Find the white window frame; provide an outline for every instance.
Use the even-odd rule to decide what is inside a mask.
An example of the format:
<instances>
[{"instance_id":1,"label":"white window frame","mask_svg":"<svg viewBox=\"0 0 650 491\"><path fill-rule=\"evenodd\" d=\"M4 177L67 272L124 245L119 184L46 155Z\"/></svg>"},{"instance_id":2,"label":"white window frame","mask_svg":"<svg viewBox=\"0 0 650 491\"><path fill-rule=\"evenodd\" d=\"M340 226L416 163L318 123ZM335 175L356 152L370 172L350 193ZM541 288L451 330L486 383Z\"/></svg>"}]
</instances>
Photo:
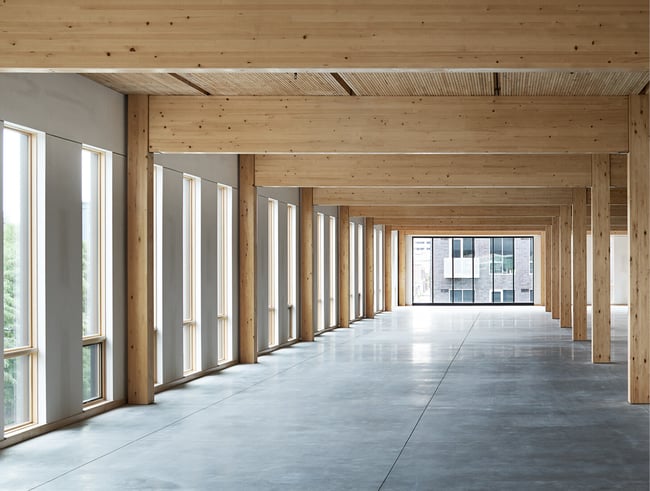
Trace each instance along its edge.
<instances>
[{"instance_id":1,"label":"white window frame","mask_svg":"<svg viewBox=\"0 0 650 491\"><path fill-rule=\"evenodd\" d=\"M223 184L218 184L218 218L217 222L218 240L217 252L218 258L218 272L217 301L218 345L217 364L223 364L233 360L233 321L232 317L233 307L232 289L233 281L232 254L233 232L232 207L233 194L231 187Z\"/></svg>"}]
</instances>

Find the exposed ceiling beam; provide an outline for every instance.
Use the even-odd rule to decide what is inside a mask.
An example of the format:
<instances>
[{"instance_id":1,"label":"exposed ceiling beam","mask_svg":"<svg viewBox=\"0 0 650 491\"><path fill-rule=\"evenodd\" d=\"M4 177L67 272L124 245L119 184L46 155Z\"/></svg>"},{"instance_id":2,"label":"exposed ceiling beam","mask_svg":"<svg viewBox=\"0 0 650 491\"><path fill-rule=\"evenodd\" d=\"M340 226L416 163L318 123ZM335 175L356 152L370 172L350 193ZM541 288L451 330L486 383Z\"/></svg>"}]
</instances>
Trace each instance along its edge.
<instances>
[{"instance_id":1,"label":"exposed ceiling beam","mask_svg":"<svg viewBox=\"0 0 650 491\"><path fill-rule=\"evenodd\" d=\"M385 206L349 206L350 217L374 217L377 221L385 217L400 218L468 217L500 217L504 216L515 217L547 217L560 216L560 206L524 206L520 207L508 206Z\"/></svg>"}]
</instances>

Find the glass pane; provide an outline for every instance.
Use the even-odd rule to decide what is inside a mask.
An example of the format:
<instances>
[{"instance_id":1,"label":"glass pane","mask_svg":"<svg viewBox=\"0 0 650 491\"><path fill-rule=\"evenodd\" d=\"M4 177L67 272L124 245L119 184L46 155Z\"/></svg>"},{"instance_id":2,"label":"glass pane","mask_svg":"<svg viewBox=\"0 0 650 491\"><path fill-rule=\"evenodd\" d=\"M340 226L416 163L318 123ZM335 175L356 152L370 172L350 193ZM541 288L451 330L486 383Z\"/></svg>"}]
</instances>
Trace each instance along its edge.
<instances>
[{"instance_id":1,"label":"glass pane","mask_svg":"<svg viewBox=\"0 0 650 491\"><path fill-rule=\"evenodd\" d=\"M515 254L515 272L514 299L515 303L530 303L531 293L534 287L533 278L534 268L530 268L533 263L533 257L531 254L533 239L526 236L526 238L514 238Z\"/></svg>"},{"instance_id":2,"label":"glass pane","mask_svg":"<svg viewBox=\"0 0 650 491\"><path fill-rule=\"evenodd\" d=\"M356 293L355 289L356 285L355 277L356 273L356 247L355 243L356 231L355 223L351 222L349 224L349 233L350 237L349 242L350 249L349 254L349 291L350 303L349 307L350 313L349 312L350 320L354 320L356 317L356 301L355 303Z\"/></svg>"},{"instance_id":3,"label":"glass pane","mask_svg":"<svg viewBox=\"0 0 650 491\"><path fill-rule=\"evenodd\" d=\"M452 263L450 238L433 238L433 245L433 300L434 303L449 303L453 300L451 296L453 287Z\"/></svg>"},{"instance_id":4,"label":"glass pane","mask_svg":"<svg viewBox=\"0 0 650 491\"><path fill-rule=\"evenodd\" d=\"M513 290L503 290L503 303L513 303L514 299L513 292Z\"/></svg>"},{"instance_id":5,"label":"glass pane","mask_svg":"<svg viewBox=\"0 0 650 491\"><path fill-rule=\"evenodd\" d=\"M513 291L514 271L513 251L514 247L514 240L512 237L494 238L495 247L494 250L494 291L503 291L501 298L501 303L513 303L513 298L507 301L505 290L510 291L511 296Z\"/></svg>"},{"instance_id":6,"label":"glass pane","mask_svg":"<svg viewBox=\"0 0 650 491\"><path fill-rule=\"evenodd\" d=\"M190 372L194 370L194 350L193 337L194 325L183 325L183 366L184 372Z\"/></svg>"},{"instance_id":7,"label":"glass pane","mask_svg":"<svg viewBox=\"0 0 650 491\"><path fill-rule=\"evenodd\" d=\"M413 241L413 303L432 303L432 238L419 238L415 237Z\"/></svg>"},{"instance_id":8,"label":"glass pane","mask_svg":"<svg viewBox=\"0 0 650 491\"><path fill-rule=\"evenodd\" d=\"M5 427L11 427L31 422L31 409L30 405L31 401L31 355L28 355L4 360L4 419Z\"/></svg>"},{"instance_id":9,"label":"glass pane","mask_svg":"<svg viewBox=\"0 0 650 491\"><path fill-rule=\"evenodd\" d=\"M98 153L82 149L82 332L84 336L100 333L99 293L100 289L99 234L98 228L99 220L99 171L100 157Z\"/></svg>"},{"instance_id":10,"label":"glass pane","mask_svg":"<svg viewBox=\"0 0 650 491\"><path fill-rule=\"evenodd\" d=\"M454 239L453 242L453 258L457 258L461 257L461 239Z\"/></svg>"},{"instance_id":11,"label":"glass pane","mask_svg":"<svg viewBox=\"0 0 650 491\"><path fill-rule=\"evenodd\" d=\"M492 250L492 240L489 238L476 238L474 241L476 258L474 276L474 298L477 303L492 303L493 299L491 292L493 288L492 259L491 248Z\"/></svg>"},{"instance_id":12,"label":"glass pane","mask_svg":"<svg viewBox=\"0 0 650 491\"><path fill-rule=\"evenodd\" d=\"M190 179L185 178L183 181L183 271L183 318L186 320L192 320L193 316L192 301L192 275L193 271L192 248L192 183Z\"/></svg>"},{"instance_id":13,"label":"glass pane","mask_svg":"<svg viewBox=\"0 0 650 491\"><path fill-rule=\"evenodd\" d=\"M493 303L501 303L502 301L502 296L500 291L495 291L494 293L493 291L492 297Z\"/></svg>"},{"instance_id":14,"label":"glass pane","mask_svg":"<svg viewBox=\"0 0 650 491\"><path fill-rule=\"evenodd\" d=\"M30 334L29 287L30 239L29 202L30 136L8 128L4 128L3 137L3 228L4 235L3 254L4 289L4 349L31 345Z\"/></svg>"},{"instance_id":15,"label":"glass pane","mask_svg":"<svg viewBox=\"0 0 650 491\"><path fill-rule=\"evenodd\" d=\"M473 239L471 238L464 238L463 241L463 257L473 256L474 252L473 251Z\"/></svg>"},{"instance_id":16,"label":"glass pane","mask_svg":"<svg viewBox=\"0 0 650 491\"><path fill-rule=\"evenodd\" d=\"M87 402L101 397L102 393L102 344L94 344L83 347L83 402Z\"/></svg>"},{"instance_id":17,"label":"glass pane","mask_svg":"<svg viewBox=\"0 0 650 491\"><path fill-rule=\"evenodd\" d=\"M473 242L472 238L456 238L454 241L454 246L463 244L462 255L455 256L453 260L453 288L455 292L460 292L459 295L454 294L454 303L463 303L464 299L462 291L465 290L471 291L473 288L474 264L473 253Z\"/></svg>"},{"instance_id":18,"label":"glass pane","mask_svg":"<svg viewBox=\"0 0 650 491\"><path fill-rule=\"evenodd\" d=\"M365 311L364 298L363 300L364 284L364 263L363 259L364 255L363 251L364 249L364 234L362 225L358 224L357 231L357 246L358 250L357 252L358 256L357 267L358 289L357 294L357 313L358 317L362 317Z\"/></svg>"}]
</instances>

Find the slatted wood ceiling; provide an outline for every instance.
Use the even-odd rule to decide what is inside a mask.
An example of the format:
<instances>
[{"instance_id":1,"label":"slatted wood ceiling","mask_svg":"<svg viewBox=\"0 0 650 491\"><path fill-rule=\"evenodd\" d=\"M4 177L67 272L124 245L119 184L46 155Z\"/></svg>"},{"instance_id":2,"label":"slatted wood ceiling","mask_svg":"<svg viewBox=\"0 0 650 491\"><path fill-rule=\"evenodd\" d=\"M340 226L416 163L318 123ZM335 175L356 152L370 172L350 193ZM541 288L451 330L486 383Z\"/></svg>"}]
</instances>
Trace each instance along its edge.
<instances>
[{"instance_id":1,"label":"slatted wood ceiling","mask_svg":"<svg viewBox=\"0 0 650 491\"><path fill-rule=\"evenodd\" d=\"M516 73L502 73L500 77L501 85L501 95L508 96L547 96L609 96L638 94L648 82L648 72L581 72L577 73L567 72L520 72Z\"/></svg>"},{"instance_id":2,"label":"slatted wood ceiling","mask_svg":"<svg viewBox=\"0 0 650 491\"><path fill-rule=\"evenodd\" d=\"M200 91L181 81L169 74L163 73L158 74L152 73L98 73L96 74L88 74L87 77L118 92L125 94L175 95L203 95Z\"/></svg>"},{"instance_id":3,"label":"slatted wood ceiling","mask_svg":"<svg viewBox=\"0 0 650 491\"><path fill-rule=\"evenodd\" d=\"M493 74L488 72L474 73L448 73L442 72L434 73L412 72L388 72L386 73L341 73L342 77L354 91L357 95L364 96L488 96L494 94Z\"/></svg>"}]
</instances>

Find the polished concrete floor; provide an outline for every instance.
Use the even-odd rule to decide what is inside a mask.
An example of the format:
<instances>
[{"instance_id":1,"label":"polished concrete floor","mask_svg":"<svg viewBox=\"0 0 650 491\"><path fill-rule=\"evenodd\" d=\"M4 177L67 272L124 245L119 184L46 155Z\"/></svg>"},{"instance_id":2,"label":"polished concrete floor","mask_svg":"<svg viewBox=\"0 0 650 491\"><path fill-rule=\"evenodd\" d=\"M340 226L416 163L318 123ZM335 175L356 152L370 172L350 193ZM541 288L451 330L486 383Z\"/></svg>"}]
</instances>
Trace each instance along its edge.
<instances>
[{"instance_id":1,"label":"polished concrete floor","mask_svg":"<svg viewBox=\"0 0 650 491\"><path fill-rule=\"evenodd\" d=\"M626 309L614 308L613 364L595 366L590 363L590 343L571 343L570 334L539 307L481 308L443 308L417 307L400 309L318 337L316 343L303 343L264 357L254 366L237 366L158 395L155 406L125 407L0 452L0 489L56 489L375 490L531 490L649 490L649 407L626 404Z\"/></svg>"}]
</instances>

